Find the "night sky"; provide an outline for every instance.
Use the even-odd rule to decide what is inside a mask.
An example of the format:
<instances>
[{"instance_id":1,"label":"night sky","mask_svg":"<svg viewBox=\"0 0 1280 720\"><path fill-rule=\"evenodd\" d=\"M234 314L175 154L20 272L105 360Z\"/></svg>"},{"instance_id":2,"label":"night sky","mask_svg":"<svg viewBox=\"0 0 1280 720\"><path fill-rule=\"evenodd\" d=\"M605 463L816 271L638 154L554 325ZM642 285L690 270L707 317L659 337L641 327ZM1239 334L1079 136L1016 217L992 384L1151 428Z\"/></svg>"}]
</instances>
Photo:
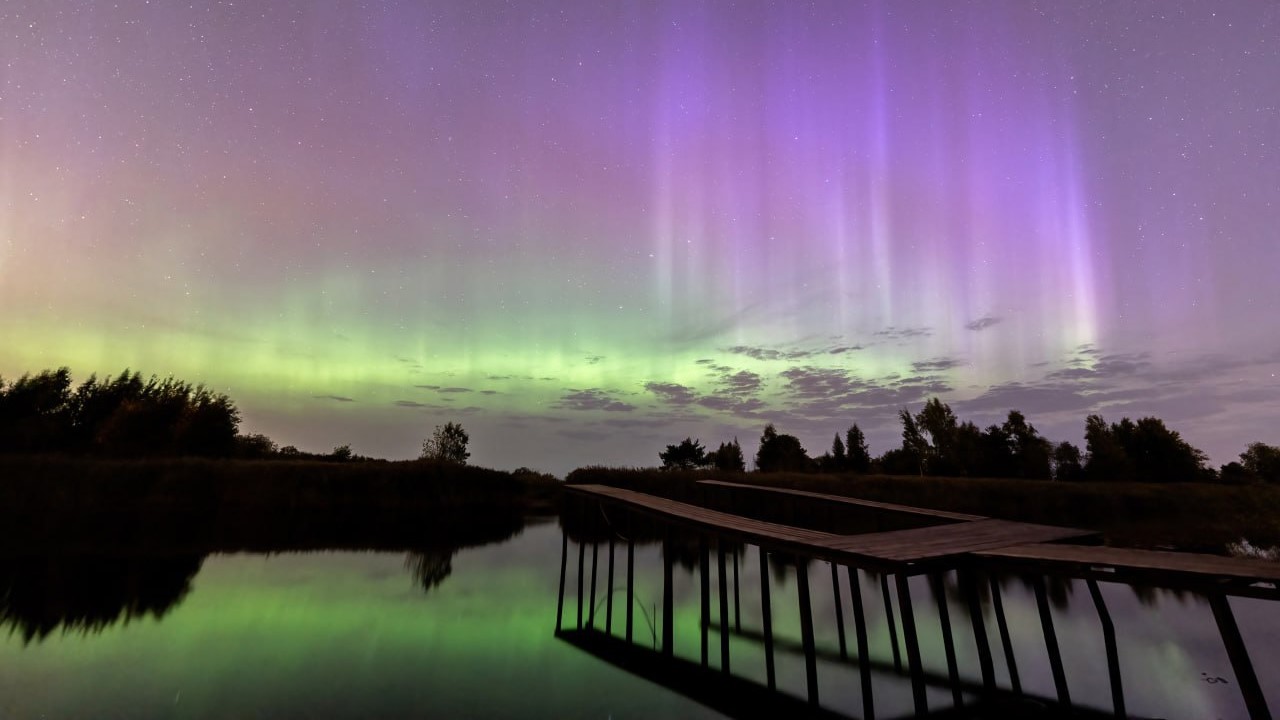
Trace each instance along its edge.
<instances>
[{"instance_id":1,"label":"night sky","mask_svg":"<svg viewBox=\"0 0 1280 720\"><path fill-rule=\"evenodd\" d=\"M1085 415L1160 417L1220 465L1255 440L1280 443L1280 5L1271 0L1183 2L833 2L289 0L270 2L8 0L0 5L0 376L69 364L79 378L128 368L205 383L232 396L244 413L243 429L318 452L346 442L367 456L414 457L434 425L458 420L471 432L473 463L559 472L588 463L654 465L663 446L691 435L712 446L737 436L750 455L766 421L798 436L814 455L854 421L867 430L873 455L900 444L894 414L936 395L982 426L1018 407L1049 439L1081 442Z\"/></svg>"}]
</instances>

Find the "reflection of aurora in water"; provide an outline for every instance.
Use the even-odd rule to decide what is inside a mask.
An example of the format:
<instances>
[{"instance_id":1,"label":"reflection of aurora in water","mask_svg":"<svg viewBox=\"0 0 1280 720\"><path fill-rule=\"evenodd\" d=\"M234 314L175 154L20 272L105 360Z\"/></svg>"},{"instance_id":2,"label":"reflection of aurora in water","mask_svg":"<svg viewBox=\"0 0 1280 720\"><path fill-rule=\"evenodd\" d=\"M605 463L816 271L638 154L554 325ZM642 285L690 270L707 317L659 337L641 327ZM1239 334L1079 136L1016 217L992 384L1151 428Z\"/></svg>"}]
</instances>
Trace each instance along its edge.
<instances>
[{"instance_id":1,"label":"reflection of aurora in water","mask_svg":"<svg viewBox=\"0 0 1280 720\"><path fill-rule=\"evenodd\" d=\"M254 715L351 717L450 716L517 717L701 717L715 714L553 638L562 533L553 525L534 525L507 542L460 550L447 561L452 572L426 594L403 552L358 552L210 555L199 566L185 596L165 612L100 626L95 633L53 632L29 644L18 633L0 633L0 716L70 718L87 712L205 718ZM1127 710L1135 715L1177 718L1248 717L1210 609L1202 597L1099 583L1117 630ZM1088 589L1078 581L1050 582L1047 594L1074 703L1108 710L1110 697L1103 641ZM841 662L829 566L815 561L808 566L821 706L860 713L858 667ZM1043 643L1034 589L1012 575L998 583L1024 690L1051 699L1056 691ZM647 648L662 648L663 563L660 543L645 541L634 548L635 639ZM1274 602L1233 598L1232 605L1273 708L1280 649ZM695 560L689 567L673 563L674 655L699 664L699 550L696 542L681 552ZM801 644L796 565L771 557L770 579L775 637ZM924 671L945 678L948 670L937 630L940 623L928 578L910 580ZM871 656L891 668L893 660L878 577L859 573ZM981 684L981 674L960 587L946 577L960 675L969 683ZM886 670L876 674L876 718L912 714L911 682ZM743 629L759 628L759 569L754 547L744 546L738 569ZM764 683L763 654L747 636L730 635L733 673ZM806 689L803 652L778 651L776 670L779 689L804 699ZM614 632L622 630L625 544L617 544ZM604 622L607 542L599 553L596 621ZM1003 683L1007 671L992 623L994 670ZM841 575L845 625L852 629L847 577ZM569 594L572 598L577 545L569 543ZM930 690L929 707L945 707L950 692ZM718 619L718 572L711 573L713 619ZM711 632L710 661L718 664L719 636ZM576 619L571 601L563 614L569 627ZM583 556L590 592L590 545ZM857 654L852 631L846 637L848 654ZM442 555L431 553L430 567L441 568Z\"/></svg>"}]
</instances>

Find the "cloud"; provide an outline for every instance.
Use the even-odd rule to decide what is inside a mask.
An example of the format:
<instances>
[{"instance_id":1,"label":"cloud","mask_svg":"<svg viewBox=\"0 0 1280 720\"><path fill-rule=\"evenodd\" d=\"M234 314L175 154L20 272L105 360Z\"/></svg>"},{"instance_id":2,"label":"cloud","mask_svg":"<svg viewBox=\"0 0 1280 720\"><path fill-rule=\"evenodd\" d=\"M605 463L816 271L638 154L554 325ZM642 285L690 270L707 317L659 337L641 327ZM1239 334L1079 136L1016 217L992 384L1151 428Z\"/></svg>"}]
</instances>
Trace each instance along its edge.
<instances>
[{"instance_id":1,"label":"cloud","mask_svg":"<svg viewBox=\"0 0 1280 720\"><path fill-rule=\"evenodd\" d=\"M470 388L460 387L444 387L439 389L439 393L450 393L454 394L461 393L469 393L474 391Z\"/></svg>"},{"instance_id":2,"label":"cloud","mask_svg":"<svg viewBox=\"0 0 1280 720\"><path fill-rule=\"evenodd\" d=\"M1088 361L1077 358L1069 362L1073 366L1051 372L1045 376L1048 380L1104 380L1136 375L1150 370L1152 366L1149 353L1136 353L1134 354L1122 354L1100 355L1090 365ZM1220 366L1214 366L1214 372L1220 371Z\"/></svg>"},{"instance_id":3,"label":"cloud","mask_svg":"<svg viewBox=\"0 0 1280 720\"><path fill-rule=\"evenodd\" d=\"M851 378L849 371L839 368L822 368L806 366L790 368L778 374L787 380L786 390L791 396L799 398L810 398L842 396L866 385L860 381Z\"/></svg>"},{"instance_id":4,"label":"cloud","mask_svg":"<svg viewBox=\"0 0 1280 720\"><path fill-rule=\"evenodd\" d=\"M412 408L424 408L431 407L426 404L414 401L406 400L397 400L392 404L399 407Z\"/></svg>"},{"instance_id":5,"label":"cloud","mask_svg":"<svg viewBox=\"0 0 1280 720\"><path fill-rule=\"evenodd\" d=\"M875 336L892 340L928 337L932 335L932 329L927 327L911 328L899 328L890 326L874 333Z\"/></svg>"},{"instance_id":6,"label":"cloud","mask_svg":"<svg viewBox=\"0 0 1280 720\"><path fill-rule=\"evenodd\" d=\"M732 354L741 355L762 361L791 360L808 358L814 355L816 351L795 349L791 350L785 350L755 346L737 345L725 349L724 351Z\"/></svg>"},{"instance_id":7,"label":"cloud","mask_svg":"<svg viewBox=\"0 0 1280 720\"><path fill-rule=\"evenodd\" d=\"M958 367L964 364L960 359L943 357L931 360L912 362L912 368L917 372L940 372Z\"/></svg>"},{"instance_id":8,"label":"cloud","mask_svg":"<svg viewBox=\"0 0 1280 720\"><path fill-rule=\"evenodd\" d=\"M1002 322L1002 318L994 316L989 314L965 324L965 328L972 331L981 331L998 324Z\"/></svg>"},{"instance_id":9,"label":"cloud","mask_svg":"<svg viewBox=\"0 0 1280 720\"><path fill-rule=\"evenodd\" d=\"M730 374L726 373L721 379L721 386L724 392L736 395L757 393L761 388L763 383L760 374L743 370L736 373Z\"/></svg>"},{"instance_id":10,"label":"cloud","mask_svg":"<svg viewBox=\"0 0 1280 720\"><path fill-rule=\"evenodd\" d=\"M329 400L342 403L351 403L355 400L349 397L336 395L314 395L313 399Z\"/></svg>"},{"instance_id":11,"label":"cloud","mask_svg":"<svg viewBox=\"0 0 1280 720\"><path fill-rule=\"evenodd\" d=\"M570 388L553 407L560 409L564 409L585 411L598 410L612 412L627 412L635 410L635 406L615 399L606 391L599 389L589 389L579 390Z\"/></svg>"},{"instance_id":12,"label":"cloud","mask_svg":"<svg viewBox=\"0 0 1280 720\"><path fill-rule=\"evenodd\" d=\"M589 365L594 365L599 363L606 359L605 356L599 355L588 355L584 357L584 362Z\"/></svg>"},{"instance_id":13,"label":"cloud","mask_svg":"<svg viewBox=\"0 0 1280 720\"><path fill-rule=\"evenodd\" d=\"M664 402L675 405L686 405L694 402L697 398L697 393L690 388L677 383L657 382L646 382L644 387Z\"/></svg>"},{"instance_id":14,"label":"cloud","mask_svg":"<svg viewBox=\"0 0 1280 720\"><path fill-rule=\"evenodd\" d=\"M414 385L414 387L422 389L433 390L439 390L441 386L437 385L424 385L420 384L418 385Z\"/></svg>"},{"instance_id":15,"label":"cloud","mask_svg":"<svg viewBox=\"0 0 1280 720\"><path fill-rule=\"evenodd\" d=\"M765 402L756 398L745 398L728 394L713 394L698 398L697 404L708 409L742 415L750 416L765 407Z\"/></svg>"}]
</instances>

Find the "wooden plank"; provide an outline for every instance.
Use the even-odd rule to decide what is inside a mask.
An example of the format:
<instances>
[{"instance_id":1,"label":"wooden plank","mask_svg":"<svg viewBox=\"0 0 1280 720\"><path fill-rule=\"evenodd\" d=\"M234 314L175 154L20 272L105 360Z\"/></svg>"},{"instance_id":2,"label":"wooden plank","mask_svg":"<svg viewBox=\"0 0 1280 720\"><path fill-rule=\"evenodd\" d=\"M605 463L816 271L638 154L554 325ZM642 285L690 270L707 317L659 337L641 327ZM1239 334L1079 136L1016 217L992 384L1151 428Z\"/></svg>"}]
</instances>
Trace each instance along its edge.
<instances>
[{"instance_id":1,"label":"wooden plank","mask_svg":"<svg viewBox=\"0 0 1280 720\"><path fill-rule=\"evenodd\" d=\"M989 519L977 521L862 535L844 536L826 543L828 547L862 556L894 561L906 562L962 555L976 551L1029 543L1048 542L1089 536L1095 534L1089 531L1001 520Z\"/></svg>"},{"instance_id":2,"label":"wooden plank","mask_svg":"<svg viewBox=\"0 0 1280 720\"><path fill-rule=\"evenodd\" d=\"M823 541L839 536L818 531L766 522L625 489L598 485L570 485L566 490L617 500L656 513L719 531L742 535L752 539L762 539L788 545L821 548Z\"/></svg>"},{"instance_id":3,"label":"wooden plank","mask_svg":"<svg viewBox=\"0 0 1280 720\"><path fill-rule=\"evenodd\" d=\"M701 485L788 495L818 499L826 501L872 509L938 518L953 521L972 521L988 519L983 516L881 502L846 496L792 489L714 480L697 481Z\"/></svg>"},{"instance_id":4,"label":"wooden plank","mask_svg":"<svg viewBox=\"0 0 1280 720\"><path fill-rule=\"evenodd\" d=\"M1187 553L1120 548L1060 545L1024 544L977 552L978 556L989 559L1026 561L1042 564L1070 565L1085 568L1106 568L1118 571L1132 571L1168 574L1207 576L1254 582L1280 583L1280 563L1254 559L1225 557Z\"/></svg>"}]
</instances>

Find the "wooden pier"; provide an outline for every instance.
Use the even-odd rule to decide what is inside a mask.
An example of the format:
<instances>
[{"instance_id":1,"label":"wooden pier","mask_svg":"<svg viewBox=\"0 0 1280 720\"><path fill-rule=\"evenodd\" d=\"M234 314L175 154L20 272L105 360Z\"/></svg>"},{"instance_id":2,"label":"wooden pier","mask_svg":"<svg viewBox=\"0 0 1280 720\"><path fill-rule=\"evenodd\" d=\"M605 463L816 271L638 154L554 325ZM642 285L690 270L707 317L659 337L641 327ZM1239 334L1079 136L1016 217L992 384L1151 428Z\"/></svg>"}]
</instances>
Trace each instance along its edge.
<instances>
[{"instance_id":1,"label":"wooden pier","mask_svg":"<svg viewBox=\"0 0 1280 720\"><path fill-rule=\"evenodd\" d=\"M732 716L756 717L763 708L788 717L884 717L875 705L887 678L909 679L914 717L959 717L989 709L999 715L1020 701L1028 708L1055 708L1071 717L1128 717L1116 629L1099 585L1102 581L1188 588L1207 597L1240 693L1251 720L1271 720L1271 712L1229 601L1232 596L1280 600L1280 566L1262 561L1056 543L1060 540L1091 538L1087 531L1008 521L798 491L761 488L761 493L801 493L808 498L928 516L937 521L933 526L848 536L768 522L625 489L598 485L570 485L565 491L632 509L697 531L699 559L693 570L699 586L699 652L692 658L675 655L674 534L662 540L661 604L644 620L652 629L652 643L636 638L634 607L647 605L635 595L635 539L616 535L603 540L577 541L576 620L565 624L570 534L563 534L555 636L595 656ZM1110 688L1111 708L1087 707L1073 701L1048 595L1046 576L1082 578L1098 615ZM1038 628L1053 678L1053 697L1031 695L1021 684L1011 635L1037 629L1012 625L1005 614L999 572L1024 572L1031 581L1040 620ZM776 636L772 624L774 602L768 582L758 583L760 628L746 627L740 614L739 563L754 553L761 578L769 578L771 553L794 566L800 638ZM839 652L817 647L810 589L810 562L816 558L829 561ZM819 703L820 659L823 674L831 664L853 664L858 668L862 713L833 712ZM805 694L793 696L779 690L774 656L786 653L804 656ZM866 603L882 599L893 658L871 656ZM731 661L730 636L763 648L764 682L737 675L740 661ZM955 639L970 626L982 679L966 680L959 673ZM946 675L925 669L923 658L940 639L946 662ZM945 579L953 574L964 613L952 623ZM625 584L615 586L615 544L625 547ZM919 609L937 616L937 635L920 637L931 630L916 617ZM847 601L852 611L853 642L847 642L842 610ZM623 595L622 627L615 631L614 591ZM602 553L605 565L604 598L597 598L597 573ZM878 583L880 592L862 593L863 582ZM1003 650L1004 672L998 674L994 656ZM995 646L988 629L993 619L1000 645ZM756 487L719 482L735 492ZM711 636L719 636L718 664ZM950 701L938 697L937 690L950 690ZM726 693L745 702L726 703ZM894 609L901 620L901 646ZM603 624L596 618L603 604ZM979 598L986 591L989 607Z\"/></svg>"},{"instance_id":2,"label":"wooden pier","mask_svg":"<svg viewBox=\"0 0 1280 720\"><path fill-rule=\"evenodd\" d=\"M943 524L905 530L849 535L840 535L759 520L621 488L599 485L570 485L565 490L605 500L623 503L637 510L698 527L747 542L821 558L835 562L879 569L889 572L911 574L924 571L930 566L976 552L1012 546L1096 537L1096 533L1090 531L1000 520L878 503L873 505L899 512L916 512L938 518ZM853 499L807 493L812 496L848 501ZM864 507L867 501L853 501Z\"/></svg>"}]
</instances>

